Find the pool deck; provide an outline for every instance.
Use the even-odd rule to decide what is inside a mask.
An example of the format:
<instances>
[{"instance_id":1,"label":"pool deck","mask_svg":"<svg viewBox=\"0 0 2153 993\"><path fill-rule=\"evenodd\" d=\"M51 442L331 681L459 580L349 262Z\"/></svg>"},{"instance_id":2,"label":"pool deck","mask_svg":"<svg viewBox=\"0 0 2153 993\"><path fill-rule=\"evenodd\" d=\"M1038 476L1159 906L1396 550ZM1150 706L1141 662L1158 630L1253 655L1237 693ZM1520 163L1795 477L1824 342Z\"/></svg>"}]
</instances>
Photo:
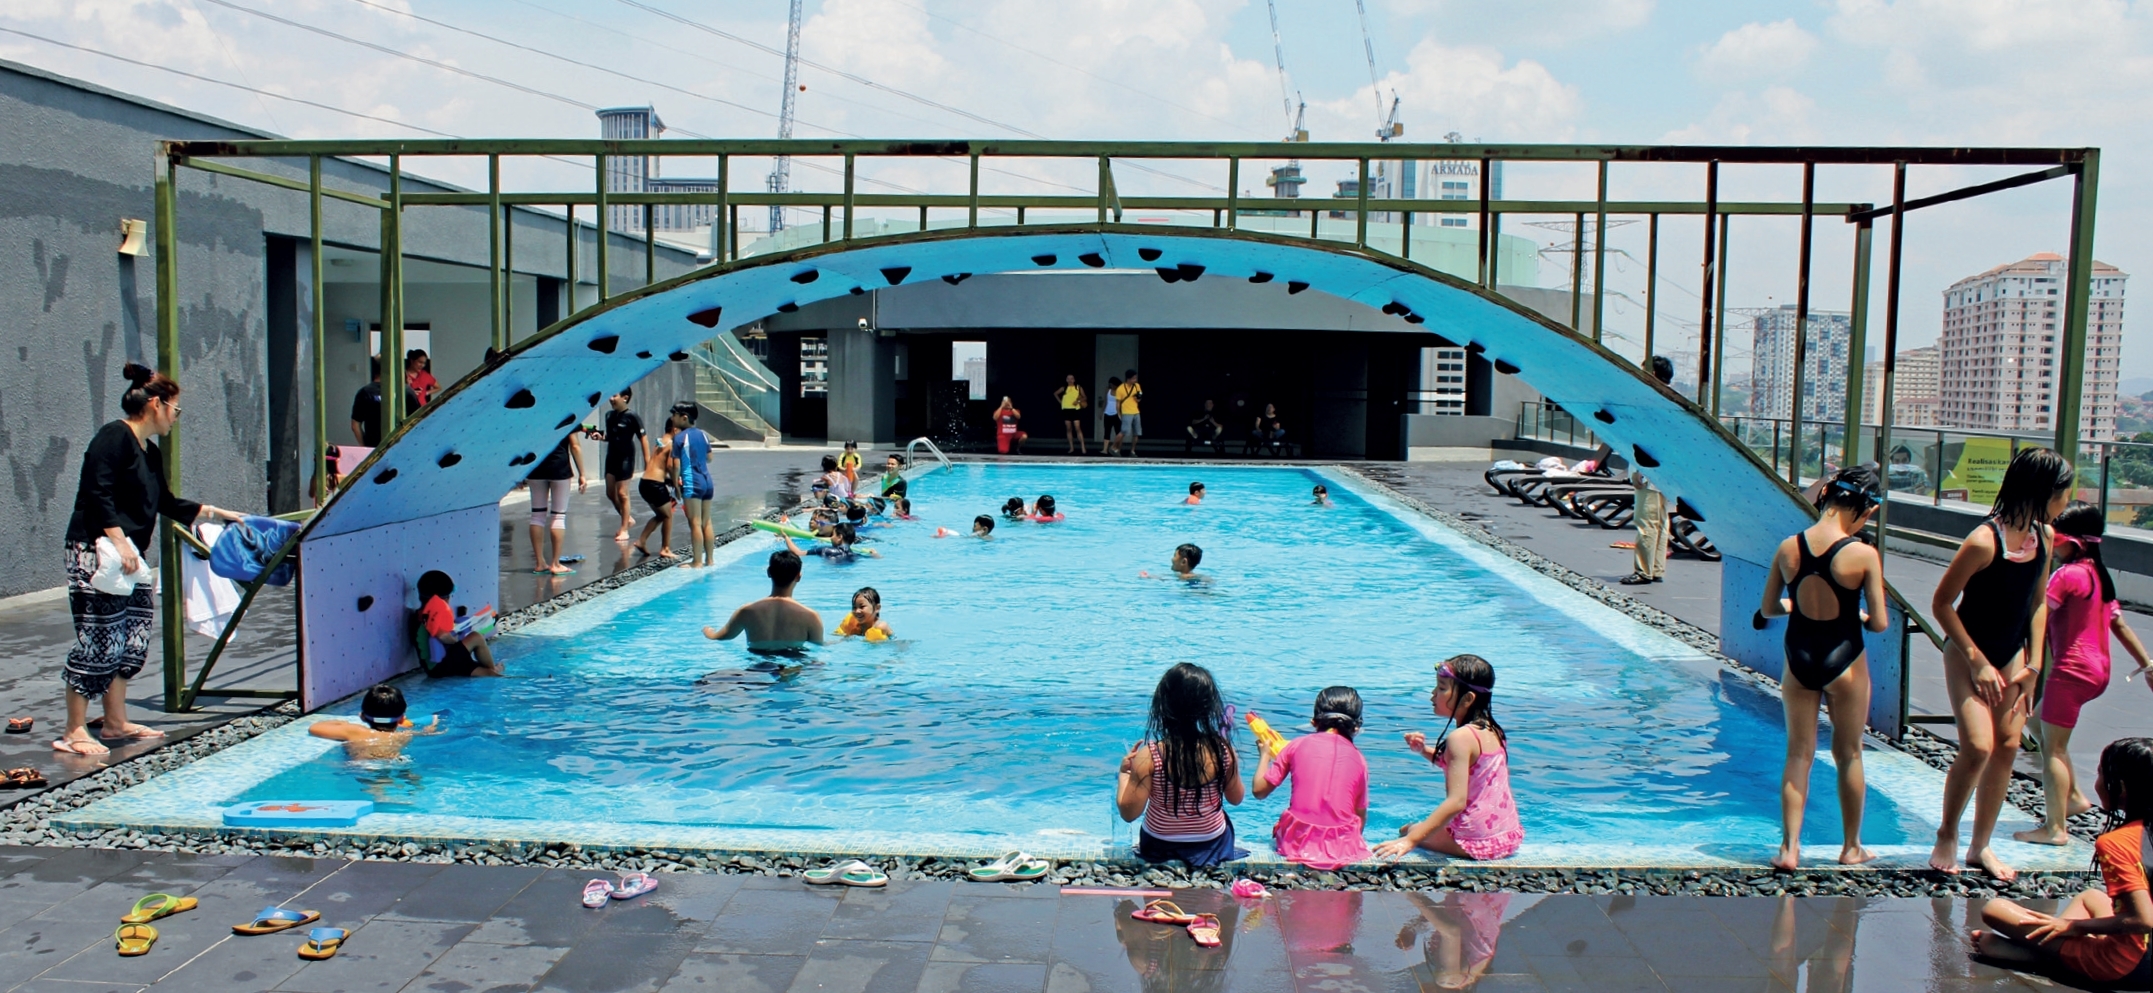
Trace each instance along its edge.
<instances>
[{"instance_id":1,"label":"pool deck","mask_svg":"<svg viewBox=\"0 0 2153 993\"><path fill-rule=\"evenodd\" d=\"M459 993L525 991L600 991L992 993L1164 993L1177 990L1313 993L1458 989L1457 959L1475 947L1486 965L1475 989L1492 993L1670 991L1916 990L1943 993L2053 989L2049 982L1967 959L1964 936L1979 902L1947 899L1743 898L1301 891L1242 901L1215 890L1170 894L1186 911L1218 914L1226 935L1219 949L1198 949L1182 930L1128 919L1148 895L1076 893L1036 886L898 880L882 890L807 887L793 878L665 874L656 893L591 911L577 903L587 873L543 869L237 856L204 857L105 850L0 849L0 991L94 993L123 990ZM352 935L336 958L311 964L296 957L300 934L236 937L228 930L267 904L314 910ZM199 908L155 922L161 937L147 956L118 958L109 931L143 893L196 896Z\"/></svg>"}]
</instances>

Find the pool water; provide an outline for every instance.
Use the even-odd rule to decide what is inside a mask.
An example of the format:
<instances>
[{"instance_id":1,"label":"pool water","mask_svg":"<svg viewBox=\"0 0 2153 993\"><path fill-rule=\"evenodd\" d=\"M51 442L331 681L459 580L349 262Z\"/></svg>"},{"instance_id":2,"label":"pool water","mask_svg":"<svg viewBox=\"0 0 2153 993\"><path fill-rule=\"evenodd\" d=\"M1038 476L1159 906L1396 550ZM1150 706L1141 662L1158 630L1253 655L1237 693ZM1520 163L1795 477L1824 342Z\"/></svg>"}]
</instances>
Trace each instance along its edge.
<instances>
[{"instance_id":1,"label":"pool water","mask_svg":"<svg viewBox=\"0 0 2153 993\"><path fill-rule=\"evenodd\" d=\"M1754 861L1778 843L1779 701L1704 656L1342 477L1293 468L961 465L914 481L915 521L869 531L882 558L837 564L810 558L797 595L834 629L858 586L879 588L894 642L828 644L789 674L759 673L740 642L709 642L698 632L769 590L762 563L777 541L758 534L727 548L734 561L712 570L675 570L530 625L495 644L513 679L405 683L416 714L449 708L445 734L416 739L402 762L359 767L331 748L221 800L373 798L383 814L753 830L758 837L841 838L866 850L917 850L923 838L1078 848L1131 841L1111 807L1117 763L1143 731L1150 693L1163 670L1183 660L1205 664L1240 712L1258 711L1288 735L1303 731L1317 690L1337 683L1357 687L1367 706L1360 744L1370 764L1372 841L1429 812L1442 797L1442 773L1401 746L1405 730L1440 731L1427 703L1436 661L1466 651L1491 659L1498 675L1495 712L1510 735L1512 777L1532 850L1722 847ZM966 532L974 515L1050 492L1069 519L1053 524L1000 521L991 540L931 537L937 524ZM1919 841L1932 831L1872 784L1864 840L1884 846ZM1840 832L1829 756L1819 756L1803 836L1810 846L1836 845ZM1244 844L1265 841L1288 796L1285 790L1232 810ZM1165 578L1170 551L1184 541L1203 547L1200 584ZM1244 724L1234 738L1246 771L1256 754ZM1201 507L1180 504L1195 478L1209 486ZM1311 506L1310 488L1329 483L1334 507Z\"/></svg>"}]
</instances>

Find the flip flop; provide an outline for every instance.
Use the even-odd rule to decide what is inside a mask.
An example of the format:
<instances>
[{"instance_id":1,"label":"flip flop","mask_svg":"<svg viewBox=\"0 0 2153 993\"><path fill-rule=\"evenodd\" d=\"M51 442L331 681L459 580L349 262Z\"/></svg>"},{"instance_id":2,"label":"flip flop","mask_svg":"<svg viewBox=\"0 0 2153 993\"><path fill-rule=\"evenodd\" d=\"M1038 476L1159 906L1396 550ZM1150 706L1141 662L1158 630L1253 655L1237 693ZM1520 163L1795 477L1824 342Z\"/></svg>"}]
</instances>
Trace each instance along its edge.
<instances>
[{"instance_id":1,"label":"flip flop","mask_svg":"<svg viewBox=\"0 0 2153 993\"><path fill-rule=\"evenodd\" d=\"M30 732L34 724L34 718L29 717L9 718L6 728L6 733L15 734L22 734Z\"/></svg>"},{"instance_id":2,"label":"flip flop","mask_svg":"<svg viewBox=\"0 0 2153 993\"><path fill-rule=\"evenodd\" d=\"M1036 859L1021 851L1011 851L996 861L968 870L968 879L982 882L1032 881L1046 876L1052 870L1052 863L1044 859Z\"/></svg>"},{"instance_id":3,"label":"flip flop","mask_svg":"<svg viewBox=\"0 0 2153 993\"><path fill-rule=\"evenodd\" d=\"M802 874L803 881L811 885L826 885L839 884L857 887L870 888L886 886L888 877L863 861L853 860L840 864L836 864L820 869L808 870Z\"/></svg>"},{"instance_id":4,"label":"flip flop","mask_svg":"<svg viewBox=\"0 0 2153 993\"><path fill-rule=\"evenodd\" d=\"M1149 901L1140 909L1132 913L1132 918L1141 921L1179 926L1186 926L1197 920L1197 915L1189 914L1173 902L1162 899Z\"/></svg>"},{"instance_id":5,"label":"flip flop","mask_svg":"<svg viewBox=\"0 0 2153 993\"><path fill-rule=\"evenodd\" d=\"M1218 947L1221 943L1221 928L1219 918L1210 914L1199 914L1187 926L1188 932L1198 946L1208 948Z\"/></svg>"},{"instance_id":6,"label":"flip flop","mask_svg":"<svg viewBox=\"0 0 2153 993\"><path fill-rule=\"evenodd\" d=\"M296 911L274 906L266 906L250 924L232 926L234 934L253 936L275 933L311 924L319 920L321 916L317 911Z\"/></svg>"},{"instance_id":7,"label":"flip flop","mask_svg":"<svg viewBox=\"0 0 2153 993\"><path fill-rule=\"evenodd\" d=\"M588 881L582 892L581 902L583 906L589 909L598 909L606 906L608 900L615 892L614 884L601 878Z\"/></svg>"},{"instance_id":8,"label":"flip flop","mask_svg":"<svg viewBox=\"0 0 2153 993\"><path fill-rule=\"evenodd\" d=\"M122 924L114 933L116 947L119 955L125 957L141 956L148 953L159 936L157 929L146 924Z\"/></svg>"},{"instance_id":9,"label":"flip flop","mask_svg":"<svg viewBox=\"0 0 2153 993\"><path fill-rule=\"evenodd\" d=\"M42 788L48 785L48 779L33 768L27 766L6 770L4 784L6 788L17 789L29 789Z\"/></svg>"},{"instance_id":10,"label":"flip flop","mask_svg":"<svg viewBox=\"0 0 2153 993\"><path fill-rule=\"evenodd\" d=\"M142 924L174 914L193 909L199 904L195 897L178 897L164 893L152 893L138 900L130 913L122 917L121 922L129 924Z\"/></svg>"},{"instance_id":11,"label":"flip flop","mask_svg":"<svg viewBox=\"0 0 2153 993\"><path fill-rule=\"evenodd\" d=\"M611 894L612 899L619 900L631 899L653 891L658 887L658 882L653 876L643 872L629 872L621 875L620 881Z\"/></svg>"},{"instance_id":12,"label":"flip flop","mask_svg":"<svg viewBox=\"0 0 2153 993\"><path fill-rule=\"evenodd\" d=\"M165 733L156 729L141 725L137 725L135 731L115 735L106 733L101 725L97 732L100 739L133 741L152 740L165 737Z\"/></svg>"},{"instance_id":13,"label":"flip flop","mask_svg":"<svg viewBox=\"0 0 2153 993\"><path fill-rule=\"evenodd\" d=\"M311 960L324 960L334 957L349 933L346 929L323 927L310 930L307 939L298 949L299 957Z\"/></svg>"},{"instance_id":14,"label":"flip flop","mask_svg":"<svg viewBox=\"0 0 2153 993\"><path fill-rule=\"evenodd\" d=\"M75 742L63 738L54 741L52 747L55 751L88 757L92 757L109 754L109 750L100 745L96 746L99 750L93 751L85 750L94 743L88 742Z\"/></svg>"}]
</instances>

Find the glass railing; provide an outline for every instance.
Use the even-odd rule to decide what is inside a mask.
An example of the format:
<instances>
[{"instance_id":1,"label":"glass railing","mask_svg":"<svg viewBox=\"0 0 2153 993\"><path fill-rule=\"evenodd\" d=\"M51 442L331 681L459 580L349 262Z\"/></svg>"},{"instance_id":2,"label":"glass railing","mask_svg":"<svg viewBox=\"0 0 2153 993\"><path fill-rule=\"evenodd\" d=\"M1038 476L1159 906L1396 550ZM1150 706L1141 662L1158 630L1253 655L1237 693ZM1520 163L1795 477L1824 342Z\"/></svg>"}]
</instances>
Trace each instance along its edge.
<instances>
[{"instance_id":1,"label":"glass railing","mask_svg":"<svg viewBox=\"0 0 2153 993\"><path fill-rule=\"evenodd\" d=\"M729 397L763 423L759 426L777 426L780 419L781 394L779 378L740 343L732 333L728 332L695 347L692 354L696 360L699 384L711 388L713 392Z\"/></svg>"},{"instance_id":2,"label":"glass railing","mask_svg":"<svg viewBox=\"0 0 2153 993\"><path fill-rule=\"evenodd\" d=\"M1886 451L1879 447L1884 430L1877 424L1861 425L1862 459L1885 463L1888 487L1898 496L1927 496L1933 504L1955 501L1984 506L1992 502L2005 469L2019 449L2054 446L2054 435L1993 432L1928 425L1892 425ZM2098 505L2111 525L2153 527L2153 443L2083 440L2073 458L2078 470L2078 499ZM1722 423L1783 477L1788 471L1795 436L1790 419L1724 414ZM1845 463L1846 423L1803 419L1799 478L1812 479Z\"/></svg>"},{"instance_id":3,"label":"glass railing","mask_svg":"<svg viewBox=\"0 0 2153 993\"><path fill-rule=\"evenodd\" d=\"M1515 429L1515 438L1553 442L1581 448L1596 448L1599 442L1591 428L1552 401L1521 401Z\"/></svg>"}]
</instances>

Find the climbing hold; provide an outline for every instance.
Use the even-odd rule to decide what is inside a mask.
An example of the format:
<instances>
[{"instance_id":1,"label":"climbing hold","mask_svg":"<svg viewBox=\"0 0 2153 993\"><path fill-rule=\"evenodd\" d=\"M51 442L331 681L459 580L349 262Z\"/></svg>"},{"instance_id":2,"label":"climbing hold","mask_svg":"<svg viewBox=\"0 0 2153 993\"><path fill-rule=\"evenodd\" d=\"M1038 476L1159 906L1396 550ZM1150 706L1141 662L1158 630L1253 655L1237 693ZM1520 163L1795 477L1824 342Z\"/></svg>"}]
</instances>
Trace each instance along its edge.
<instances>
[{"instance_id":1,"label":"climbing hold","mask_svg":"<svg viewBox=\"0 0 2153 993\"><path fill-rule=\"evenodd\" d=\"M356 602L357 609L361 612L367 611L375 603L375 598L370 595L359 596Z\"/></svg>"},{"instance_id":2,"label":"climbing hold","mask_svg":"<svg viewBox=\"0 0 2153 993\"><path fill-rule=\"evenodd\" d=\"M1036 265L1043 267L1053 266L1057 263L1058 257L1053 254L1043 254L1031 256L1031 261Z\"/></svg>"},{"instance_id":3,"label":"climbing hold","mask_svg":"<svg viewBox=\"0 0 2153 993\"><path fill-rule=\"evenodd\" d=\"M563 429L576 422L578 418L575 414L570 414L565 416L562 420L555 425L555 430Z\"/></svg>"},{"instance_id":4,"label":"climbing hold","mask_svg":"<svg viewBox=\"0 0 2153 993\"><path fill-rule=\"evenodd\" d=\"M1498 359L1493 362L1495 370L1506 375L1516 375L1520 370L1519 366L1504 360Z\"/></svg>"},{"instance_id":5,"label":"climbing hold","mask_svg":"<svg viewBox=\"0 0 2153 993\"><path fill-rule=\"evenodd\" d=\"M536 461L536 454L531 452L526 452L519 456L512 458L510 465L513 467L530 464Z\"/></svg>"},{"instance_id":6,"label":"climbing hold","mask_svg":"<svg viewBox=\"0 0 2153 993\"><path fill-rule=\"evenodd\" d=\"M377 484L385 484L395 479L398 474L398 470L393 467L384 469L373 478L373 482Z\"/></svg>"},{"instance_id":7,"label":"climbing hold","mask_svg":"<svg viewBox=\"0 0 2153 993\"><path fill-rule=\"evenodd\" d=\"M504 405L509 409L523 409L533 407L535 403L535 397L529 389L520 389L509 398Z\"/></svg>"},{"instance_id":8,"label":"climbing hold","mask_svg":"<svg viewBox=\"0 0 2153 993\"><path fill-rule=\"evenodd\" d=\"M1402 318L1408 323L1418 325L1424 323L1425 318L1418 314L1408 313Z\"/></svg>"},{"instance_id":9,"label":"climbing hold","mask_svg":"<svg viewBox=\"0 0 2153 993\"><path fill-rule=\"evenodd\" d=\"M689 357L687 353L683 351L675 351L668 355L669 361L677 362L684 361Z\"/></svg>"},{"instance_id":10,"label":"climbing hold","mask_svg":"<svg viewBox=\"0 0 2153 993\"><path fill-rule=\"evenodd\" d=\"M1250 283L1257 284L1267 283L1275 279L1274 274L1268 272L1258 271L1251 275L1248 280Z\"/></svg>"},{"instance_id":11,"label":"climbing hold","mask_svg":"<svg viewBox=\"0 0 2153 993\"><path fill-rule=\"evenodd\" d=\"M587 396L586 401L589 406L596 407L601 397L600 393L594 392Z\"/></svg>"},{"instance_id":12,"label":"climbing hold","mask_svg":"<svg viewBox=\"0 0 2153 993\"><path fill-rule=\"evenodd\" d=\"M908 266L882 268L880 272L890 285L896 285L902 282L913 269Z\"/></svg>"},{"instance_id":13,"label":"climbing hold","mask_svg":"<svg viewBox=\"0 0 2153 993\"><path fill-rule=\"evenodd\" d=\"M718 324L721 317L722 307L713 307L697 311L688 315L688 320L700 326L707 328L713 328Z\"/></svg>"},{"instance_id":14,"label":"climbing hold","mask_svg":"<svg viewBox=\"0 0 2153 993\"><path fill-rule=\"evenodd\" d=\"M1616 423L1616 416L1609 411L1604 409L1599 409L1594 412L1593 417L1603 423L1610 424Z\"/></svg>"},{"instance_id":15,"label":"climbing hold","mask_svg":"<svg viewBox=\"0 0 2153 993\"><path fill-rule=\"evenodd\" d=\"M1640 446L1632 445L1632 461L1636 464L1645 468L1657 468L1661 463Z\"/></svg>"},{"instance_id":16,"label":"climbing hold","mask_svg":"<svg viewBox=\"0 0 2153 993\"><path fill-rule=\"evenodd\" d=\"M436 463L441 468L448 468L460 463L462 456L457 453L452 451L443 455Z\"/></svg>"},{"instance_id":17,"label":"climbing hold","mask_svg":"<svg viewBox=\"0 0 2153 993\"><path fill-rule=\"evenodd\" d=\"M596 352L603 354L613 354L621 338L617 335L607 335L592 339L587 343L587 347Z\"/></svg>"},{"instance_id":18,"label":"climbing hold","mask_svg":"<svg viewBox=\"0 0 2153 993\"><path fill-rule=\"evenodd\" d=\"M941 277L944 282L954 286L969 278L972 274L967 272L947 275Z\"/></svg>"},{"instance_id":19,"label":"climbing hold","mask_svg":"<svg viewBox=\"0 0 2153 993\"><path fill-rule=\"evenodd\" d=\"M1156 261L1162 254L1161 250L1154 248L1139 248L1138 253L1141 259L1145 261Z\"/></svg>"},{"instance_id":20,"label":"climbing hold","mask_svg":"<svg viewBox=\"0 0 2153 993\"><path fill-rule=\"evenodd\" d=\"M798 311L799 307L796 302L789 301L781 304L776 308L779 313L792 313Z\"/></svg>"},{"instance_id":21,"label":"climbing hold","mask_svg":"<svg viewBox=\"0 0 2153 993\"><path fill-rule=\"evenodd\" d=\"M1183 280L1180 270L1176 267L1160 267L1155 270L1160 278L1166 283L1175 283Z\"/></svg>"},{"instance_id":22,"label":"climbing hold","mask_svg":"<svg viewBox=\"0 0 2153 993\"><path fill-rule=\"evenodd\" d=\"M1191 263L1182 263L1177 266L1181 280L1194 282L1206 271L1204 266Z\"/></svg>"},{"instance_id":23,"label":"climbing hold","mask_svg":"<svg viewBox=\"0 0 2153 993\"><path fill-rule=\"evenodd\" d=\"M1289 295L1293 295L1298 294L1309 288L1310 284L1304 281L1289 281L1287 285Z\"/></svg>"},{"instance_id":24,"label":"climbing hold","mask_svg":"<svg viewBox=\"0 0 2153 993\"><path fill-rule=\"evenodd\" d=\"M1079 256L1079 260L1088 267L1101 268L1105 266L1106 262L1102 255L1098 253L1086 253Z\"/></svg>"},{"instance_id":25,"label":"climbing hold","mask_svg":"<svg viewBox=\"0 0 2153 993\"><path fill-rule=\"evenodd\" d=\"M652 358L652 353L646 350L644 351L640 351L635 354L637 358L646 360Z\"/></svg>"},{"instance_id":26,"label":"climbing hold","mask_svg":"<svg viewBox=\"0 0 2153 993\"><path fill-rule=\"evenodd\" d=\"M852 295L861 295L866 292L863 287L857 286L853 286L848 292Z\"/></svg>"},{"instance_id":27,"label":"climbing hold","mask_svg":"<svg viewBox=\"0 0 2153 993\"><path fill-rule=\"evenodd\" d=\"M790 279L797 284L806 284L814 282L819 276L819 271L812 269L808 269L790 276Z\"/></svg>"}]
</instances>

